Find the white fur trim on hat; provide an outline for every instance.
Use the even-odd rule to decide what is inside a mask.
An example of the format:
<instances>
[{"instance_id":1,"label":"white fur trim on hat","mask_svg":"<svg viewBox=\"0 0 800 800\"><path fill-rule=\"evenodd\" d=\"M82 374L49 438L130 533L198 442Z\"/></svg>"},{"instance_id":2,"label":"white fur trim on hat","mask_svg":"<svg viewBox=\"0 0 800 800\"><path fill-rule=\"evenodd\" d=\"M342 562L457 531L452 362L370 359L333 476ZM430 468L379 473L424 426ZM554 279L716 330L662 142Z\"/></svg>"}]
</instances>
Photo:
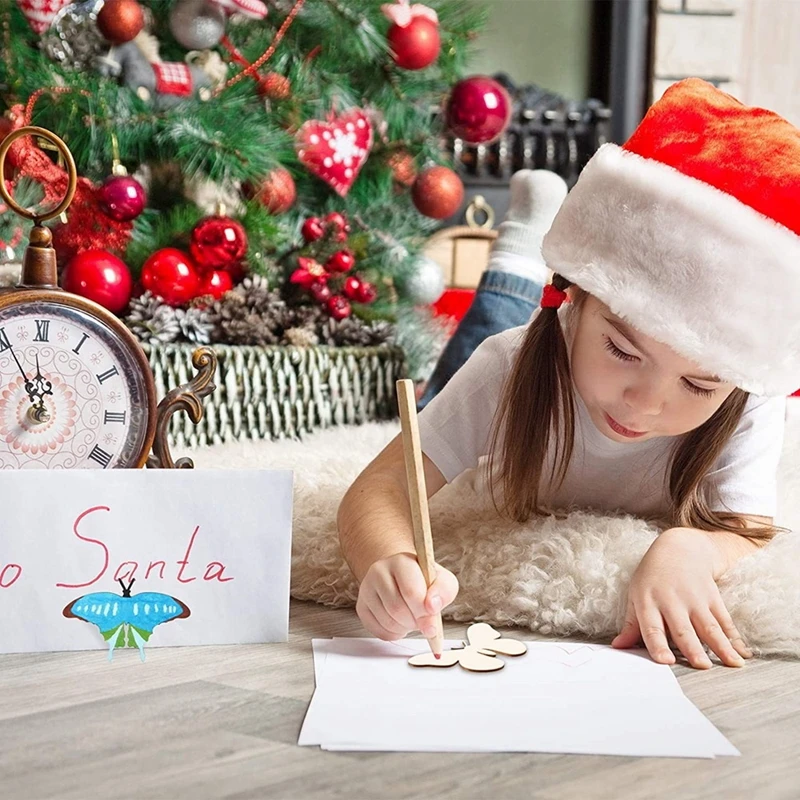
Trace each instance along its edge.
<instances>
[{"instance_id":1,"label":"white fur trim on hat","mask_svg":"<svg viewBox=\"0 0 800 800\"><path fill-rule=\"evenodd\" d=\"M787 395L800 388L800 237L722 191L666 165L606 143L593 156L563 204L543 242L542 252L549 268L590 292L631 325L722 379L757 395Z\"/></svg>"}]
</instances>

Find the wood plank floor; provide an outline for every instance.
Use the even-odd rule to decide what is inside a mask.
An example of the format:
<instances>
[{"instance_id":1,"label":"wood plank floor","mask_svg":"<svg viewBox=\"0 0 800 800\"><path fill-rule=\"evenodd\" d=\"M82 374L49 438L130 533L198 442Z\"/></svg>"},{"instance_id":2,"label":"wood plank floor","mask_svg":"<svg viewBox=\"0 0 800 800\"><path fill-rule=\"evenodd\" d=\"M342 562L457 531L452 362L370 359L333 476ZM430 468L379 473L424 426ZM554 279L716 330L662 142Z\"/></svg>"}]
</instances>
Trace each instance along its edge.
<instances>
[{"instance_id":1,"label":"wood plank floor","mask_svg":"<svg viewBox=\"0 0 800 800\"><path fill-rule=\"evenodd\" d=\"M253 798L460 798L582 798L745 798L797 800L800 796L800 662L755 660L739 670L716 667L706 673L675 667L685 692L742 752L741 758L708 761L527 754L442 754L334 753L296 746L297 737L314 685L310 638L365 634L352 610L331 610L315 604L292 602L290 640L287 644L207 648L150 649L144 665L134 651L118 652L110 665L102 652L0 656L0 798L12 800L84 800ZM463 636L463 626L446 624L445 636Z\"/></svg>"}]
</instances>

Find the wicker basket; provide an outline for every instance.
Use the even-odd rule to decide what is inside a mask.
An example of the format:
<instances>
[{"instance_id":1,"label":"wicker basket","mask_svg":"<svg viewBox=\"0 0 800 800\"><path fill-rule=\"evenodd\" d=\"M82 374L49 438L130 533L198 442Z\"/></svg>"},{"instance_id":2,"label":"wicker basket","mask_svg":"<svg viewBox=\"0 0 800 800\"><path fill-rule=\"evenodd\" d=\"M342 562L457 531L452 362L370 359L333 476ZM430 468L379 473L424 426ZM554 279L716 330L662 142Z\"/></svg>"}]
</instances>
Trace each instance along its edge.
<instances>
[{"instance_id":1,"label":"wicker basket","mask_svg":"<svg viewBox=\"0 0 800 800\"><path fill-rule=\"evenodd\" d=\"M243 440L297 438L318 428L394 418L397 414L395 381L406 376L406 364L403 350L397 346L351 347L236 346L214 345L218 360L215 391L204 401L204 418L195 426L184 412L176 414L171 419L168 439L172 447L189 447ZM143 345L154 374L159 400L169 390L190 380L194 373L191 360L195 345Z\"/></svg>"}]
</instances>

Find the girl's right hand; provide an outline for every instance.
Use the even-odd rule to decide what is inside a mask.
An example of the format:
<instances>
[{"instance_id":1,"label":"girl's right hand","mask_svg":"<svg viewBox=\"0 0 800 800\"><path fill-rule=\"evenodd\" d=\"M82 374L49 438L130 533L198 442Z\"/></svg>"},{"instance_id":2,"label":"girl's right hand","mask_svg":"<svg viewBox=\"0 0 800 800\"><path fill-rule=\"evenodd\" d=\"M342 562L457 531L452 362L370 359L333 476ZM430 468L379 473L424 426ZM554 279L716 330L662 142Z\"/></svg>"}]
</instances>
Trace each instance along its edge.
<instances>
[{"instance_id":1,"label":"girl's right hand","mask_svg":"<svg viewBox=\"0 0 800 800\"><path fill-rule=\"evenodd\" d=\"M401 639L410 632L418 630L428 639L437 633L435 626L436 615L454 600L458 592L458 580L452 572L436 564L437 577L429 588L416 558L412 553L400 553L390 557L376 561L370 567L361 583L356 608L357 613L367 630L378 638L389 641Z\"/></svg>"}]
</instances>

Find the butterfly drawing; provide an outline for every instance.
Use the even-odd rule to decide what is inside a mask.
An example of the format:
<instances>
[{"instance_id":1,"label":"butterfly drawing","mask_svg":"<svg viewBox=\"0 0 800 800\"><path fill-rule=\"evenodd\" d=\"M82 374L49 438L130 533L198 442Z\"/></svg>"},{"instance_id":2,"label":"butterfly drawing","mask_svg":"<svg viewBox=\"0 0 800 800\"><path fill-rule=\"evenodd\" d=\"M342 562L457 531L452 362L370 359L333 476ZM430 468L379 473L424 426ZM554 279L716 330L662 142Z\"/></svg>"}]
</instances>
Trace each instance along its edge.
<instances>
[{"instance_id":1,"label":"butterfly drawing","mask_svg":"<svg viewBox=\"0 0 800 800\"><path fill-rule=\"evenodd\" d=\"M112 659L114 648L138 647L141 661L145 660L144 646L157 625L176 619L182 619L190 616L190 609L181 601L166 594L154 592L143 592L131 596L131 587L136 579L132 578L126 588L121 578L122 596L109 592L90 593L70 602L63 610L63 615L68 618L76 618L96 625L109 646L108 661Z\"/></svg>"},{"instance_id":2,"label":"butterfly drawing","mask_svg":"<svg viewBox=\"0 0 800 800\"><path fill-rule=\"evenodd\" d=\"M458 663L467 670L481 672L495 671L504 668L505 662L496 655L518 656L527 653L527 646L519 640L502 637L501 633L485 623L476 623L467 628L467 639L463 648L444 651L439 660L431 653L418 654L409 659L408 663L413 666L451 667Z\"/></svg>"}]
</instances>

